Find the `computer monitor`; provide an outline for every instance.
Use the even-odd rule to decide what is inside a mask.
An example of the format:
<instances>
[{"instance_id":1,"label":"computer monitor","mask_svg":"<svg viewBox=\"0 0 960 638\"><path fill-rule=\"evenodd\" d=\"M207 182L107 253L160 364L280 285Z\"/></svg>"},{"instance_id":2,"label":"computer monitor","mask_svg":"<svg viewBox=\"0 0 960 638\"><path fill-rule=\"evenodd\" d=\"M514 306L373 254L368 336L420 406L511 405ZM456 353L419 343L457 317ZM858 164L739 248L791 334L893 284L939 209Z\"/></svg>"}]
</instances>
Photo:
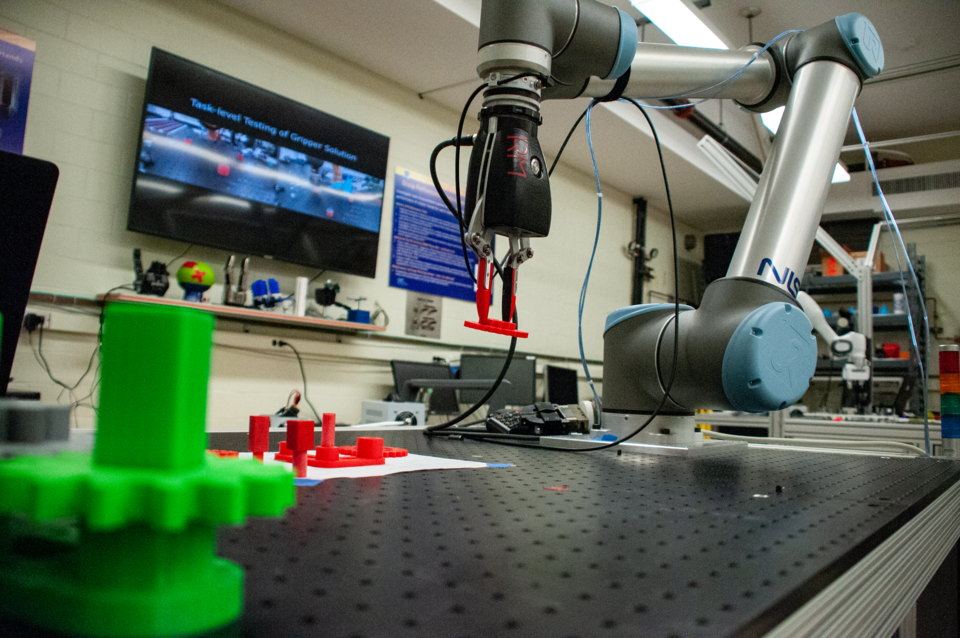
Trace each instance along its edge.
<instances>
[{"instance_id":1,"label":"computer monitor","mask_svg":"<svg viewBox=\"0 0 960 638\"><path fill-rule=\"evenodd\" d=\"M416 379L436 379L449 381L452 377L451 370L446 364L403 361L393 360L391 364L394 378L395 391L400 401L415 401L419 388L410 386L407 382ZM431 413L450 414L460 412L455 388L434 388L431 393L429 404Z\"/></svg>"},{"instance_id":2,"label":"computer monitor","mask_svg":"<svg viewBox=\"0 0 960 638\"><path fill-rule=\"evenodd\" d=\"M536 357L515 356L504 378L511 383L501 385L487 403L491 410L501 409L506 406L519 406L530 405L536 401ZM462 354L460 362L459 375L461 379L497 379L506 360L505 356L496 355ZM480 400L487 391L483 389L461 389L460 394L460 402L472 404Z\"/></svg>"},{"instance_id":3,"label":"computer monitor","mask_svg":"<svg viewBox=\"0 0 960 638\"><path fill-rule=\"evenodd\" d=\"M578 374L576 370L554 366L545 365L544 372L545 402L563 405L577 404L579 400L578 395Z\"/></svg>"},{"instance_id":4,"label":"computer monitor","mask_svg":"<svg viewBox=\"0 0 960 638\"><path fill-rule=\"evenodd\" d=\"M0 239L0 314L3 318L2 339L0 343L0 397L6 393L22 322L59 173L57 167L52 163L16 154L0 151Z\"/></svg>"}]
</instances>

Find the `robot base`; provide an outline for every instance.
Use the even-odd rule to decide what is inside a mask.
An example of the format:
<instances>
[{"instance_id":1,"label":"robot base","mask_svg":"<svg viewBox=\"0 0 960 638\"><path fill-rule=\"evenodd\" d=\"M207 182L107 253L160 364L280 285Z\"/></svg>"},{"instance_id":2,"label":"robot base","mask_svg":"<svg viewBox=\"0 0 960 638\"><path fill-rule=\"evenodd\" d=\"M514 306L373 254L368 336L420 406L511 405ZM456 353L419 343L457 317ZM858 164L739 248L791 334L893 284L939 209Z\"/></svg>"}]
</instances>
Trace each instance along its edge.
<instances>
[{"instance_id":1,"label":"robot base","mask_svg":"<svg viewBox=\"0 0 960 638\"><path fill-rule=\"evenodd\" d=\"M641 432L626 442L618 445L617 449L627 453L693 457L710 456L723 456L740 453L748 448L746 443L734 441L704 440L703 434L697 426L693 415L663 415L657 417ZM628 435L640 427L648 419L648 415L604 413L603 418L604 429L594 431L597 436L612 435L620 438ZM583 437L545 437L540 440L545 441L552 446L573 448L592 447L604 442Z\"/></svg>"}]
</instances>

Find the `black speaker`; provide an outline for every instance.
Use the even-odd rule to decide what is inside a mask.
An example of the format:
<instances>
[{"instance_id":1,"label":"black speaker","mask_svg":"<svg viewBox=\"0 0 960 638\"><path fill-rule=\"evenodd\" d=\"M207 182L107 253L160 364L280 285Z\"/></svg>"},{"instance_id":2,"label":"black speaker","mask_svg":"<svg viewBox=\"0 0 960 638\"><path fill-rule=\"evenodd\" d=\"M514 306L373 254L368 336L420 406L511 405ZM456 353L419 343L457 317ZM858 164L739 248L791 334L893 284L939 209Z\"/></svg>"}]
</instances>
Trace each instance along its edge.
<instances>
[{"instance_id":1,"label":"black speaker","mask_svg":"<svg viewBox=\"0 0 960 638\"><path fill-rule=\"evenodd\" d=\"M59 173L58 168L52 163L20 155L0 151L0 314L3 318L2 340L0 340L0 397L6 393L21 326Z\"/></svg>"}]
</instances>

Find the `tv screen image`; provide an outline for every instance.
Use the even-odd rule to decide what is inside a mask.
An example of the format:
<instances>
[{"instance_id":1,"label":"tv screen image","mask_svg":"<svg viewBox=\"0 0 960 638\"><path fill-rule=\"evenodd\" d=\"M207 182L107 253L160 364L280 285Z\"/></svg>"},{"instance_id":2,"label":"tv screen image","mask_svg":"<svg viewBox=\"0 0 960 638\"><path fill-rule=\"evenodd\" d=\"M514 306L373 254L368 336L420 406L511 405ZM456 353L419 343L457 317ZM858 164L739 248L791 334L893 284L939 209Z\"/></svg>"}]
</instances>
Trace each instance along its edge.
<instances>
[{"instance_id":1,"label":"tv screen image","mask_svg":"<svg viewBox=\"0 0 960 638\"><path fill-rule=\"evenodd\" d=\"M385 184L388 138L325 113L154 48L151 61L127 229L313 267L373 277L375 272Z\"/></svg>"}]
</instances>

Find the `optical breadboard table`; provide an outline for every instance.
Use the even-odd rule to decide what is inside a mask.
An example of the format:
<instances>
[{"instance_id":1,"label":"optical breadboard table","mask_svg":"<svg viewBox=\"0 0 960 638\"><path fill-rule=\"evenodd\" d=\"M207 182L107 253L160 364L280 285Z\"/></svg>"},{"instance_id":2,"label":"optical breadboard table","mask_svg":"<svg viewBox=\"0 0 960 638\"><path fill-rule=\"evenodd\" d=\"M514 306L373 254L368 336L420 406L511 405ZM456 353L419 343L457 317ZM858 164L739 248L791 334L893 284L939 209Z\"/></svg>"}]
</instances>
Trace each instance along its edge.
<instances>
[{"instance_id":1,"label":"optical breadboard table","mask_svg":"<svg viewBox=\"0 0 960 638\"><path fill-rule=\"evenodd\" d=\"M605 452L578 454L521 449L476 442L427 439L420 431L382 431L387 445L405 447L413 453L513 465L505 468L419 472L364 479L337 479L297 489L297 504L282 520L254 519L242 528L220 528L217 553L241 564L247 573L243 620L217 635L268 636L626 636L891 635L960 535L960 463L945 460L746 448L740 456L695 459ZM246 433L211 433L211 447L245 450ZM337 432L341 446L372 432ZM272 433L272 450L284 435Z\"/></svg>"}]
</instances>

